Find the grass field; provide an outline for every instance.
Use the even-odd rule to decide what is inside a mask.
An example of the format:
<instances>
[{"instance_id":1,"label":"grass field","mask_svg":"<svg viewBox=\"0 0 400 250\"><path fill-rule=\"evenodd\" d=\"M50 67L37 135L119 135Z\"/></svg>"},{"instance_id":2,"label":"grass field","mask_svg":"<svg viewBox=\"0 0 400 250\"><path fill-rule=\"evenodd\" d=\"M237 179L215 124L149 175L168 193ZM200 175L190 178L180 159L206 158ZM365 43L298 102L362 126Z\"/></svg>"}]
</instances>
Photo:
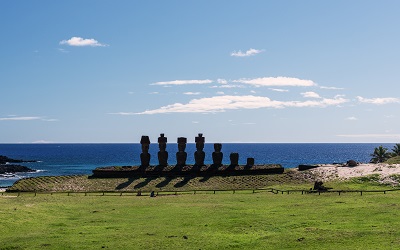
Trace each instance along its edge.
<instances>
[{"instance_id":1,"label":"grass field","mask_svg":"<svg viewBox=\"0 0 400 250\"><path fill-rule=\"evenodd\" d=\"M345 193L340 196L336 193L310 194L274 194L267 192L238 191L234 194L229 192L158 196L154 198L111 194L104 196L76 194L41 194L23 193L18 197L11 192L0 196L0 249L229 249L400 249L400 243L400 192L358 194L354 193Z\"/></svg>"}]
</instances>

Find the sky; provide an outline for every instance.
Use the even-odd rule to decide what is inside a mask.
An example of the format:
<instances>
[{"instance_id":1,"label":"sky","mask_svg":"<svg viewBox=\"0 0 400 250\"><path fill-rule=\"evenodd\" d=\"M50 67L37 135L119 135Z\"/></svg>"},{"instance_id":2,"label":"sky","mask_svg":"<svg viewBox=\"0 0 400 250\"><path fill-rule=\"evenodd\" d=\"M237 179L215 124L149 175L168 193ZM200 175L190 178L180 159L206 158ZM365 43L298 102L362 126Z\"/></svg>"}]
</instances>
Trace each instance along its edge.
<instances>
[{"instance_id":1,"label":"sky","mask_svg":"<svg viewBox=\"0 0 400 250\"><path fill-rule=\"evenodd\" d=\"M369 142L400 143L400 16L400 1L339 0L333 1L306 0L302 1L239 1L235 0L203 1L105 1L98 0L72 1L19 1L5 0L0 2L0 143L139 143L141 135L148 135L155 144L160 133L164 133L170 143L175 143L177 137L187 137L189 142L193 142L198 133L202 133L208 142L312 143L321 142Z\"/></svg>"}]
</instances>

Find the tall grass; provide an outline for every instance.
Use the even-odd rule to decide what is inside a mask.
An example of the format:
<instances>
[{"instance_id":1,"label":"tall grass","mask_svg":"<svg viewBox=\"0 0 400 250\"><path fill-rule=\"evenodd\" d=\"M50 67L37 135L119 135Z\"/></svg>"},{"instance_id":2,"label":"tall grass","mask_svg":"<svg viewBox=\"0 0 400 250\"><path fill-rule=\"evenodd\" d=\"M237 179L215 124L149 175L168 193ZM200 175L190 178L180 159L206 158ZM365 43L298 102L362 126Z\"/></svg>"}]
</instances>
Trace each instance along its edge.
<instances>
[{"instance_id":1,"label":"tall grass","mask_svg":"<svg viewBox=\"0 0 400 250\"><path fill-rule=\"evenodd\" d=\"M400 206L399 201L400 193L394 192L385 194L369 193L361 195L355 193L333 194L274 194L266 192L243 192L232 193L171 195L152 198L148 196L85 196L79 193L68 196L64 194L40 194L36 196L26 193L17 198L13 193L0 196L0 249L182 249L400 249Z\"/></svg>"}]
</instances>

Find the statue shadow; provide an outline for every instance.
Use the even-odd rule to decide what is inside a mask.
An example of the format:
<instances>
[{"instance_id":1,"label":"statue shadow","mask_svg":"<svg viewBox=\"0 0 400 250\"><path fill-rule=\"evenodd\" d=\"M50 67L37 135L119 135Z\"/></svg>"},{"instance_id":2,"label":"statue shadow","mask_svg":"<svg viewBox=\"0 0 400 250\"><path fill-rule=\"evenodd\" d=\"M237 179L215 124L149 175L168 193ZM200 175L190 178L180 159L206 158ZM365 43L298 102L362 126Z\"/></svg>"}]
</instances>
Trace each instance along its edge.
<instances>
[{"instance_id":1,"label":"statue shadow","mask_svg":"<svg viewBox=\"0 0 400 250\"><path fill-rule=\"evenodd\" d=\"M183 180L179 182L174 185L175 188L179 188L185 186L190 180L194 178L195 177L184 177L184 178Z\"/></svg>"},{"instance_id":2,"label":"statue shadow","mask_svg":"<svg viewBox=\"0 0 400 250\"><path fill-rule=\"evenodd\" d=\"M144 181L139 183L134 186L134 189L138 189L144 187L149 184L149 182L153 180L155 178L153 177L147 177Z\"/></svg>"},{"instance_id":3,"label":"statue shadow","mask_svg":"<svg viewBox=\"0 0 400 250\"><path fill-rule=\"evenodd\" d=\"M199 182L205 182L209 180L211 176L212 175L208 175L204 176L201 180L200 178Z\"/></svg>"},{"instance_id":4,"label":"statue shadow","mask_svg":"<svg viewBox=\"0 0 400 250\"><path fill-rule=\"evenodd\" d=\"M136 178L128 178L128 180L127 181L120 184L114 189L119 190L120 190L125 188L132 184L135 179L138 179Z\"/></svg>"},{"instance_id":5,"label":"statue shadow","mask_svg":"<svg viewBox=\"0 0 400 250\"><path fill-rule=\"evenodd\" d=\"M156 185L157 188L161 188L166 186L167 185L171 182L173 178L171 177L165 177L165 180L164 180Z\"/></svg>"}]
</instances>

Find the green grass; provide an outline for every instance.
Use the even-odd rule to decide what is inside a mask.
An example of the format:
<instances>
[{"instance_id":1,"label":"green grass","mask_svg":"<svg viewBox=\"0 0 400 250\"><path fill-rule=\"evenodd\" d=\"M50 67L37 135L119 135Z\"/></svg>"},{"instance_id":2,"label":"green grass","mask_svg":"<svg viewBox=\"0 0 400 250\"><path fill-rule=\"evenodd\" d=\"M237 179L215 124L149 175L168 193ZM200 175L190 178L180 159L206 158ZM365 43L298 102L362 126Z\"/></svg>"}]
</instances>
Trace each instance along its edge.
<instances>
[{"instance_id":1,"label":"green grass","mask_svg":"<svg viewBox=\"0 0 400 250\"><path fill-rule=\"evenodd\" d=\"M281 185L285 183L291 183L295 185L302 183L311 187L312 180L307 181L290 171L286 171L285 174L267 175L232 176L222 177L223 176L184 178L183 177L169 178L163 177L155 178L90 178L87 176L45 176L34 178L21 179L8 190L12 191L140 191L180 191L203 190L222 190L263 188L264 187L274 185Z\"/></svg>"},{"instance_id":2,"label":"green grass","mask_svg":"<svg viewBox=\"0 0 400 250\"><path fill-rule=\"evenodd\" d=\"M65 194L40 194L24 193L17 198L12 192L0 196L0 249L183 249L400 249L400 203L400 192L358 194L354 193L345 193L340 196L336 193L310 194L274 194L267 192L240 191L232 195L232 192L159 196L155 198L108 194L104 196L73 194L69 197Z\"/></svg>"},{"instance_id":3,"label":"green grass","mask_svg":"<svg viewBox=\"0 0 400 250\"><path fill-rule=\"evenodd\" d=\"M387 160L385 163L392 164L400 164L400 156L395 156L397 157L393 157Z\"/></svg>"}]
</instances>

